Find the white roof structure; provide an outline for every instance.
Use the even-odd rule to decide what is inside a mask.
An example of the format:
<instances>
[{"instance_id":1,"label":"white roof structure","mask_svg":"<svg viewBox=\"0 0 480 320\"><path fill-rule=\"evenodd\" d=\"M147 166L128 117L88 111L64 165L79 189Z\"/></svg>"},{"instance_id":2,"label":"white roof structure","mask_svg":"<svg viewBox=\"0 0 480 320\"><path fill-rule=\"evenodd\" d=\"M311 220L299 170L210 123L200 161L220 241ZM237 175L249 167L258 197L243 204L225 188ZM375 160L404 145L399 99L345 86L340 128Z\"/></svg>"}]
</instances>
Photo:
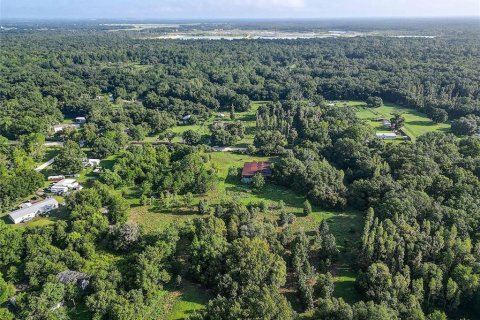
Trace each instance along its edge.
<instances>
[{"instance_id":1,"label":"white roof structure","mask_svg":"<svg viewBox=\"0 0 480 320\"><path fill-rule=\"evenodd\" d=\"M63 179L54 184L54 186L65 187L67 187L75 183L77 181L74 179Z\"/></svg>"},{"instance_id":2,"label":"white roof structure","mask_svg":"<svg viewBox=\"0 0 480 320\"><path fill-rule=\"evenodd\" d=\"M82 123L86 122L86 118L84 117L76 117L75 120L77 123Z\"/></svg>"},{"instance_id":3,"label":"white roof structure","mask_svg":"<svg viewBox=\"0 0 480 320\"><path fill-rule=\"evenodd\" d=\"M32 203L30 202L26 202L24 203L23 203L20 205L19 206L20 209L27 208L27 207L31 207L32 205Z\"/></svg>"},{"instance_id":4,"label":"white roof structure","mask_svg":"<svg viewBox=\"0 0 480 320\"><path fill-rule=\"evenodd\" d=\"M53 198L48 198L48 199L32 204L31 206L16 210L9 213L9 217L15 224L30 220L31 219L40 214L45 213L58 208L59 203Z\"/></svg>"},{"instance_id":5,"label":"white roof structure","mask_svg":"<svg viewBox=\"0 0 480 320\"><path fill-rule=\"evenodd\" d=\"M63 175L55 175L51 176L48 176L47 180L50 181L59 181L65 179L65 176Z\"/></svg>"},{"instance_id":6,"label":"white roof structure","mask_svg":"<svg viewBox=\"0 0 480 320\"><path fill-rule=\"evenodd\" d=\"M189 120L191 117L191 115L186 115L181 119L184 121Z\"/></svg>"},{"instance_id":7,"label":"white roof structure","mask_svg":"<svg viewBox=\"0 0 480 320\"><path fill-rule=\"evenodd\" d=\"M377 132L376 135L378 138L385 139L396 139L397 135L395 133L391 132L387 133Z\"/></svg>"},{"instance_id":8,"label":"white roof structure","mask_svg":"<svg viewBox=\"0 0 480 320\"><path fill-rule=\"evenodd\" d=\"M50 187L50 191L56 193L66 192L70 189L78 190L82 189L82 188L78 182L77 183L75 179L64 179L59 181L52 186Z\"/></svg>"},{"instance_id":9,"label":"white roof structure","mask_svg":"<svg viewBox=\"0 0 480 320\"><path fill-rule=\"evenodd\" d=\"M93 166L97 166L100 165L101 160L99 159L87 159L87 165Z\"/></svg>"}]
</instances>

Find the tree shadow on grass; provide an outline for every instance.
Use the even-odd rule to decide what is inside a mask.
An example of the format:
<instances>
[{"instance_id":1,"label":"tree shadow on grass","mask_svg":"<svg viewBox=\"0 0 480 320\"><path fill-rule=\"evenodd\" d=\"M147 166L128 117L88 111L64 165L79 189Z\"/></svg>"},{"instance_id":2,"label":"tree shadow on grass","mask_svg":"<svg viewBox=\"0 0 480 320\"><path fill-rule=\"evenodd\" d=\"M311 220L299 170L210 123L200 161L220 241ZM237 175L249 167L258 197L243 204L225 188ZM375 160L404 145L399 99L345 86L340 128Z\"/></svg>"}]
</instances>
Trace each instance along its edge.
<instances>
[{"instance_id":1,"label":"tree shadow on grass","mask_svg":"<svg viewBox=\"0 0 480 320\"><path fill-rule=\"evenodd\" d=\"M416 120L414 121L407 121L406 124L411 125L422 126L429 127L436 126L437 124L429 120Z\"/></svg>"},{"instance_id":2,"label":"tree shadow on grass","mask_svg":"<svg viewBox=\"0 0 480 320\"><path fill-rule=\"evenodd\" d=\"M116 157L113 157L109 159L105 159L101 160L101 164L102 168L112 170L114 165L116 161Z\"/></svg>"},{"instance_id":3,"label":"tree shadow on grass","mask_svg":"<svg viewBox=\"0 0 480 320\"><path fill-rule=\"evenodd\" d=\"M197 211L196 211L192 208L187 209L185 208L180 208L164 209L153 206L152 206L147 209L147 212L151 213L160 214L166 214L178 216L188 216L197 215ZM198 215L199 217L202 215Z\"/></svg>"},{"instance_id":4,"label":"tree shadow on grass","mask_svg":"<svg viewBox=\"0 0 480 320\"><path fill-rule=\"evenodd\" d=\"M247 195L250 195L254 192L249 188L245 186L233 185L225 188L226 192L229 193L243 193Z\"/></svg>"},{"instance_id":5,"label":"tree shadow on grass","mask_svg":"<svg viewBox=\"0 0 480 320\"><path fill-rule=\"evenodd\" d=\"M245 130L245 135L255 135L256 131L256 128L254 127L246 127Z\"/></svg>"},{"instance_id":6,"label":"tree shadow on grass","mask_svg":"<svg viewBox=\"0 0 480 320\"><path fill-rule=\"evenodd\" d=\"M243 116L236 118L241 121L251 122L256 121L256 114L248 114L246 115L241 115Z\"/></svg>"},{"instance_id":7,"label":"tree shadow on grass","mask_svg":"<svg viewBox=\"0 0 480 320\"><path fill-rule=\"evenodd\" d=\"M355 280L341 280L335 282L334 291L333 295L336 297L340 297L348 303L354 303L360 300L361 299L360 295L357 291L355 285Z\"/></svg>"},{"instance_id":8,"label":"tree shadow on grass","mask_svg":"<svg viewBox=\"0 0 480 320\"><path fill-rule=\"evenodd\" d=\"M8 215L6 215L0 218L0 220L1 220L6 224L12 224L13 226L13 222L9 219Z\"/></svg>"},{"instance_id":9,"label":"tree shadow on grass","mask_svg":"<svg viewBox=\"0 0 480 320\"><path fill-rule=\"evenodd\" d=\"M339 261L335 267L334 270L336 278L335 283L334 291L333 295L336 297L342 297L346 302L350 303L354 303L361 300L361 294L357 291L356 286L356 280L358 273L352 268L350 263Z\"/></svg>"}]
</instances>

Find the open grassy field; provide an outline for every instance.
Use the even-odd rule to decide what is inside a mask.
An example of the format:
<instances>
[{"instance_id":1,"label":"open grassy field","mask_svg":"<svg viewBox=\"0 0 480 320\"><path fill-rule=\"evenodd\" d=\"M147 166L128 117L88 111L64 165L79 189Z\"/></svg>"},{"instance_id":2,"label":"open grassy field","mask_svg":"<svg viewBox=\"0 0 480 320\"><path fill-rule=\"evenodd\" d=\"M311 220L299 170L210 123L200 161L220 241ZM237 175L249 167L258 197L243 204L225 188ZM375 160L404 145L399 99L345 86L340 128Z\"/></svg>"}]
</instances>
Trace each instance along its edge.
<instances>
[{"instance_id":1,"label":"open grassy field","mask_svg":"<svg viewBox=\"0 0 480 320\"><path fill-rule=\"evenodd\" d=\"M426 133L434 131L448 131L450 127L450 124L444 123L436 124L424 114L416 110L403 107L394 104L388 103L381 107L375 108L368 108L365 103L360 101L348 101L346 102L338 102L338 105L346 105L354 107L357 111L357 116L361 119L365 120L378 132L389 132L388 129L384 128L381 121L377 121L374 119L381 118L390 119L395 112L399 112L404 116L405 120L404 132L414 141L420 136Z\"/></svg>"},{"instance_id":2,"label":"open grassy field","mask_svg":"<svg viewBox=\"0 0 480 320\"><path fill-rule=\"evenodd\" d=\"M188 281L183 280L181 285L177 288L169 290L169 295L172 300L171 308L168 313L168 320L176 320L185 319L193 314L197 311L203 309L208 302L210 298L212 298L211 294L200 288L196 285Z\"/></svg>"}]
</instances>

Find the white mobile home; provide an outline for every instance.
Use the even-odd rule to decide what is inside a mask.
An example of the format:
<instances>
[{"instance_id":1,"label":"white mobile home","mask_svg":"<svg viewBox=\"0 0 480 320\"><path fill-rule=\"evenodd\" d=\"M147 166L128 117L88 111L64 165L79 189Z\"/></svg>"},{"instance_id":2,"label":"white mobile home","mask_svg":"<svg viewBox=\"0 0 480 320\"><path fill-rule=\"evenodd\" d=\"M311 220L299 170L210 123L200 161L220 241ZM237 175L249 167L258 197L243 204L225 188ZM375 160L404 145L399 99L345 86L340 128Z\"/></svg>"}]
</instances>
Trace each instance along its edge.
<instances>
[{"instance_id":1,"label":"white mobile home","mask_svg":"<svg viewBox=\"0 0 480 320\"><path fill-rule=\"evenodd\" d=\"M60 194L68 192L70 189L75 190L81 190L82 188L80 184L74 179L64 179L59 181L49 188L52 193Z\"/></svg>"},{"instance_id":2,"label":"white mobile home","mask_svg":"<svg viewBox=\"0 0 480 320\"><path fill-rule=\"evenodd\" d=\"M16 210L9 213L9 217L12 221L12 222L16 224L30 220L37 216L51 211L59 207L59 203L53 198L48 198L48 199L32 204L31 206Z\"/></svg>"},{"instance_id":3,"label":"white mobile home","mask_svg":"<svg viewBox=\"0 0 480 320\"><path fill-rule=\"evenodd\" d=\"M55 175L53 176L48 176L47 180L50 181L60 181L66 178L65 177L64 175Z\"/></svg>"},{"instance_id":4,"label":"white mobile home","mask_svg":"<svg viewBox=\"0 0 480 320\"><path fill-rule=\"evenodd\" d=\"M379 138L385 140L394 140L398 137L397 136L396 134L392 132L386 133L378 133L377 131L376 136Z\"/></svg>"}]
</instances>

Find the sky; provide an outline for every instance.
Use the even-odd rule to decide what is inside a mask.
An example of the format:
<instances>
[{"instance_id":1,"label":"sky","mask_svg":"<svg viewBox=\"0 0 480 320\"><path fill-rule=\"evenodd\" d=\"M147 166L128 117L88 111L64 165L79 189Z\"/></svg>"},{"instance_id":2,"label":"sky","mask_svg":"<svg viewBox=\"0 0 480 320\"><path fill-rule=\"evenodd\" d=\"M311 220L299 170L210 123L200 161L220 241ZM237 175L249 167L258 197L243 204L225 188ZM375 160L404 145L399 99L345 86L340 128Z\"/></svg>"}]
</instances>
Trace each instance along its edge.
<instances>
[{"instance_id":1,"label":"sky","mask_svg":"<svg viewBox=\"0 0 480 320\"><path fill-rule=\"evenodd\" d=\"M448 17L473 16L480 17L480 0L0 0L0 19L14 18L37 19L156 19L239 19L250 18L254 19L263 18L271 19L300 18L342 18L346 17L357 18L380 17Z\"/></svg>"}]
</instances>

